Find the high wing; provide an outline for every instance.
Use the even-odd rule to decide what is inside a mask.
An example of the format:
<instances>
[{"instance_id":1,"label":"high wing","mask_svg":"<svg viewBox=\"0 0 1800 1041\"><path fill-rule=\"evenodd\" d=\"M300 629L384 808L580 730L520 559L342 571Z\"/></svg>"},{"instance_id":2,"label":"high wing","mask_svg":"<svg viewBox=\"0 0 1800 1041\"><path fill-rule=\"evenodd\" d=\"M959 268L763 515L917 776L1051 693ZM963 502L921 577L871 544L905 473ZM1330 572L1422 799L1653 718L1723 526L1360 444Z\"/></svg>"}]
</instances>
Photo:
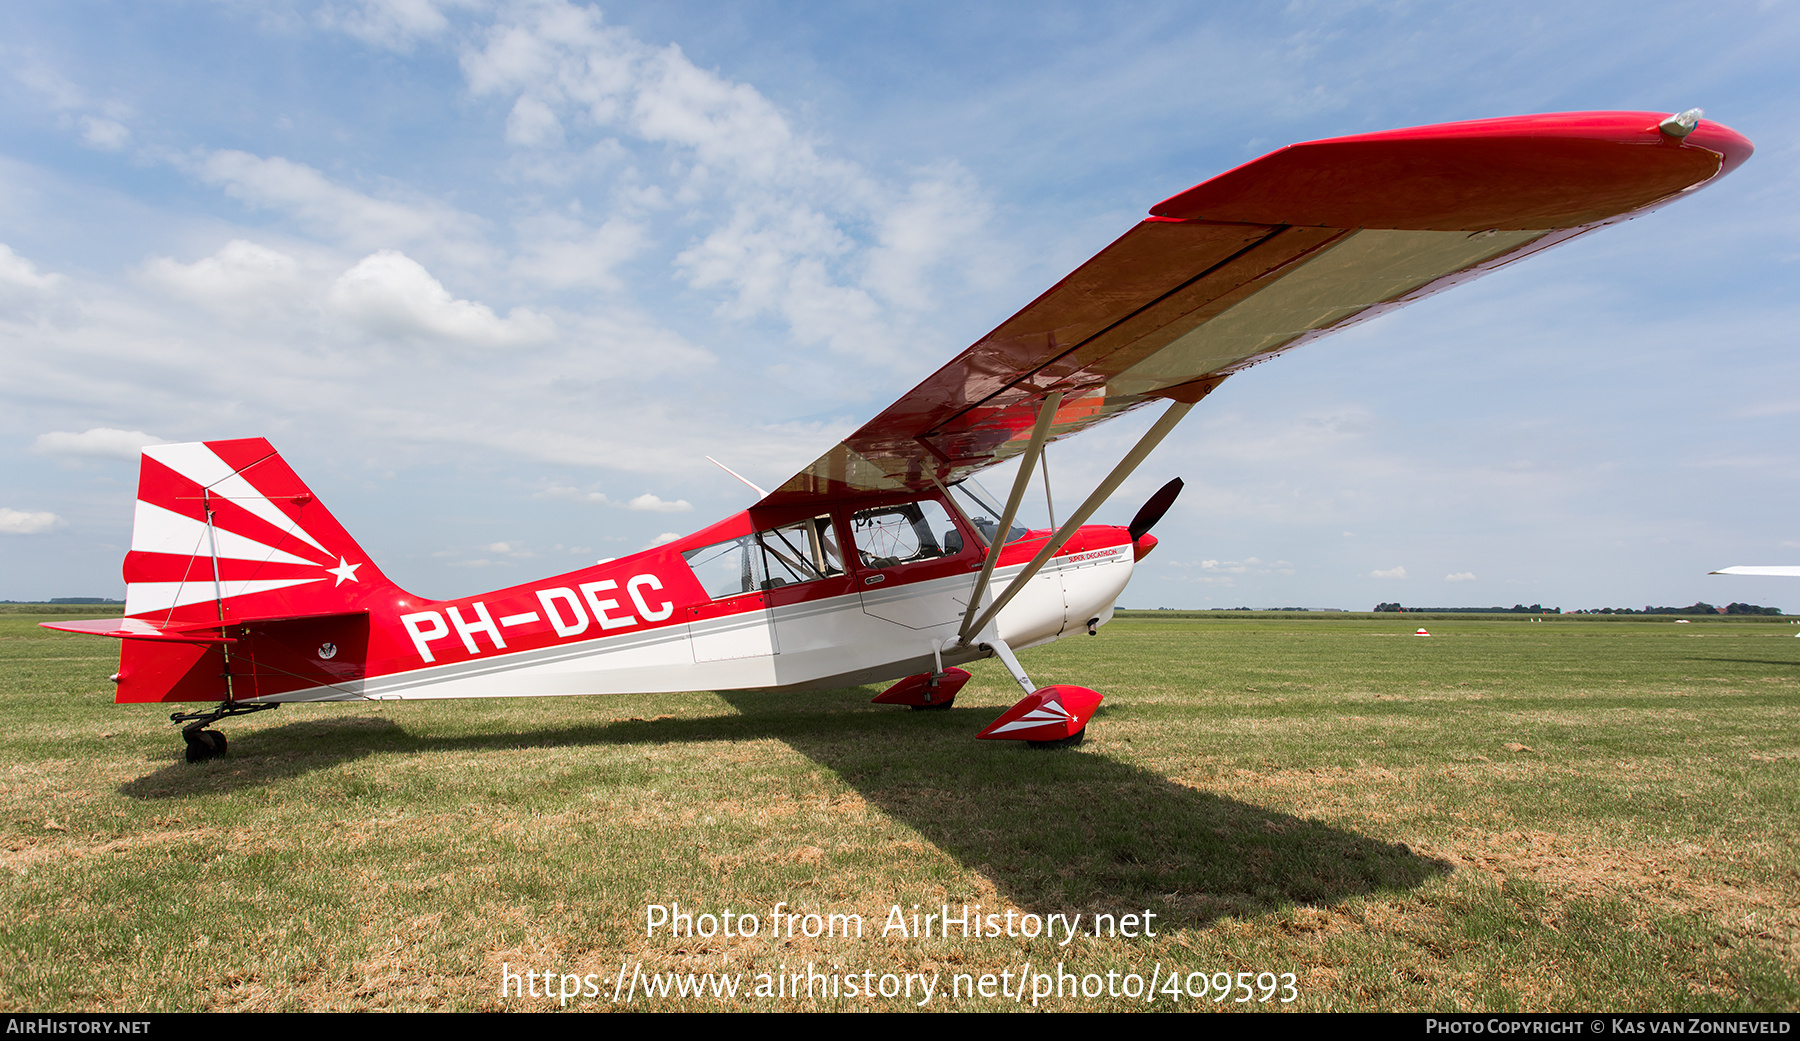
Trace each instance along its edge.
<instances>
[{"instance_id":1,"label":"high wing","mask_svg":"<svg viewBox=\"0 0 1800 1041\"><path fill-rule=\"evenodd\" d=\"M757 504L771 506L946 485L1025 451L1044 400L1059 394L1048 437L1065 437L1157 399L1195 403L1233 373L1363 319L1371 318L1597 228L1656 208L1737 167L1754 151L1747 138L1692 111L1673 116L1640 112L1565 113L1462 122L1316 141L1282 148L1159 203L1150 216Z\"/></svg>"}]
</instances>

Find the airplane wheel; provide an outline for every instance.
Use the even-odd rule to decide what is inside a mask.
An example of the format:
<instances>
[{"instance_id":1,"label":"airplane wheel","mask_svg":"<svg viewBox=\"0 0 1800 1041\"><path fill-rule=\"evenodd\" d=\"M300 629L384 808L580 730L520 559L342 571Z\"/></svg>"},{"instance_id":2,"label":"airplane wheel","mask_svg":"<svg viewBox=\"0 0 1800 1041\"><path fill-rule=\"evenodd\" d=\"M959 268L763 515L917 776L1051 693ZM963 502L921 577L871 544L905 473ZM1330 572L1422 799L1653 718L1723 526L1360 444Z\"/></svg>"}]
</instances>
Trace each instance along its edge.
<instances>
[{"instance_id":1,"label":"airplane wheel","mask_svg":"<svg viewBox=\"0 0 1800 1041\"><path fill-rule=\"evenodd\" d=\"M184 732L183 736L186 744L186 761L190 763L198 763L210 758L214 753L212 744L205 731Z\"/></svg>"},{"instance_id":2,"label":"airplane wheel","mask_svg":"<svg viewBox=\"0 0 1800 1041\"><path fill-rule=\"evenodd\" d=\"M1078 746L1085 740L1085 726L1083 729L1065 738L1051 741L1028 741L1027 744L1034 749L1046 750Z\"/></svg>"},{"instance_id":3,"label":"airplane wheel","mask_svg":"<svg viewBox=\"0 0 1800 1041\"><path fill-rule=\"evenodd\" d=\"M947 710L953 707L954 698L952 698L941 702L929 704L921 704L909 706L914 711L936 711Z\"/></svg>"},{"instance_id":4,"label":"airplane wheel","mask_svg":"<svg viewBox=\"0 0 1800 1041\"><path fill-rule=\"evenodd\" d=\"M226 746L224 735L216 731L200 730L192 732L184 732L183 736L186 742L186 762L197 763L225 754Z\"/></svg>"}]
</instances>

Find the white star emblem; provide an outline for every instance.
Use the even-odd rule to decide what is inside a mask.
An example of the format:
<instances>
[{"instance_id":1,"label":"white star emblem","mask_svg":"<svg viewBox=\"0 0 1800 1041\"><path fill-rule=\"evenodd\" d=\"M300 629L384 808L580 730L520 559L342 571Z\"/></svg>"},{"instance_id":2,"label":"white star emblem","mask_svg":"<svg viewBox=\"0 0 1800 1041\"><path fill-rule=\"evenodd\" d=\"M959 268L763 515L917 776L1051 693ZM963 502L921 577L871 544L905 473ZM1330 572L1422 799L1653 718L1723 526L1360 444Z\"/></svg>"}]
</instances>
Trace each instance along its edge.
<instances>
[{"instance_id":1,"label":"white star emblem","mask_svg":"<svg viewBox=\"0 0 1800 1041\"><path fill-rule=\"evenodd\" d=\"M328 573L335 575L337 580L333 585L340 585L345 581L358 581L355 574L356 570L362 566L361 564L350 564L340 555L339 566L335 568L327 568Z\"/></svg>"}]
</instances>

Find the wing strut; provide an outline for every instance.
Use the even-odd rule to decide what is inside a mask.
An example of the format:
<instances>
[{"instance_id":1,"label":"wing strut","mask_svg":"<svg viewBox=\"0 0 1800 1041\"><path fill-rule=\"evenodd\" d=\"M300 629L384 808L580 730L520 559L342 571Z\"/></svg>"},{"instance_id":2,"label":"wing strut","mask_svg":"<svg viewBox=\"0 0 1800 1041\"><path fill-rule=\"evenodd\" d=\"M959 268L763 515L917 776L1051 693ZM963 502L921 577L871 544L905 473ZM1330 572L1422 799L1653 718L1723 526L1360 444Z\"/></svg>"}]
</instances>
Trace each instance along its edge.
<instances>
[{"instance_id":1,"label":"wing strut","mask_svg":"<svg viewBox=\"0 0 1800 1041\"><path fill-rule=\"evenodd\" d=\"M1025 568L972 625L966 618L958 642L966 642L969 633L979 633L1020 590L1041 570L1043 566L1077 531L1191 409L1195 403L1176 401L1170 407L1045 545ZM999 538L996 547L990 551L990 567L997 555ZM1014 497L1015 501L1021 489L1016 484ZM1052 401L1046 401L1046 411L1052 407ZM971 600L971 611L979 601ZM1039 426L1045 425L1040 414ZM1021 474L1029 470L1022 465Z\"/></svg>"},{"instance_id":2,"label":"wing strut","mask_svg":"<svg viewBox=\"0 0 1800 1041\"><path fill-rule=\"evenodd\" d=\"M1029 482L1032 470L1046 442L1051 424L1060 405L1063 393L1059 391L1048 394L1040 406L1028 445L1020 461L1016 477L982 570L977 579L957 639L957 644L966 645L971 635L981 629L972 623L1001 552Z\"/></svg>"}]
</instances>

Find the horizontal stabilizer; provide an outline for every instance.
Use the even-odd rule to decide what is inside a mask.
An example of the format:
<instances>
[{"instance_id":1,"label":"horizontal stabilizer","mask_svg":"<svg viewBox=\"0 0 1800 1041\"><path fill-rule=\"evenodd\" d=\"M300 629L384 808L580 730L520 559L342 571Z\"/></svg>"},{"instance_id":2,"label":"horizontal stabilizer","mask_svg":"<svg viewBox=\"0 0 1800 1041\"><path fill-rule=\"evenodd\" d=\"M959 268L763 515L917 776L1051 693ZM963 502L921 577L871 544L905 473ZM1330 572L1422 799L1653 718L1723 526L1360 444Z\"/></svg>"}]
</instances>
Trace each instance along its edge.
<instances>
[{"instance_id":1,"label":"horizontal stabilizer","mask_svg":"<svg viewBox=\"0 0 1800 1041\"><path fill-rule=\"evenodd\" d=\"M222 636L220 624L179 623L163 625L141 619L127 618L114 618L50 623L41 623L43 628L78 634L104 636L119 639L205 644L234 643L234 638Z\"/></svg>"}]
</instances>

